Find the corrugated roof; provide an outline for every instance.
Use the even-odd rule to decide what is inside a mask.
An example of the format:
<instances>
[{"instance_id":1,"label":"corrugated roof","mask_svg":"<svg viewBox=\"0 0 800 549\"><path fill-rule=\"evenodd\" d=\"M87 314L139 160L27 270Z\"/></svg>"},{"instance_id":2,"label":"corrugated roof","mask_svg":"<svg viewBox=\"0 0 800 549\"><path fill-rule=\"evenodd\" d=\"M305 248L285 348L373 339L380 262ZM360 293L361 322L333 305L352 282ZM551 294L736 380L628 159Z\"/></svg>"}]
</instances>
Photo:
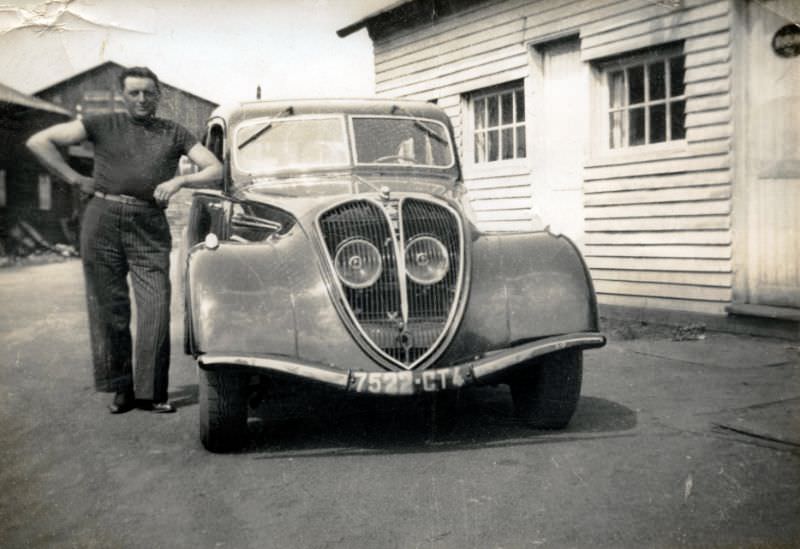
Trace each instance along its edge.
<instances>
[{"instance_id":1,"label":"corrugated roof","mask_svg":"<svg viewBox=\"0 0 800 549\"><path fill-rule=\"evenodd\" d=\"M73 116L69 111L47 101L23 93L10 87L0 83L0 104L10 104L32 109L50 112L60 114L70 117Z\"/></svg>"},{"instance_id":2,"label":"corrugated roof","mask_svg":"<svg viewBox=\"0 0 800 549\"><path fill-rule=\"evenodd\" d=\"M370 20L383 14L392 11L401 6L412 2L414 0L400 0L392 3L381 9L375 11L364 17L358 21L347 26L337 30L337 35L343 38L365 27Z\"/></svg>"}]
</instances>

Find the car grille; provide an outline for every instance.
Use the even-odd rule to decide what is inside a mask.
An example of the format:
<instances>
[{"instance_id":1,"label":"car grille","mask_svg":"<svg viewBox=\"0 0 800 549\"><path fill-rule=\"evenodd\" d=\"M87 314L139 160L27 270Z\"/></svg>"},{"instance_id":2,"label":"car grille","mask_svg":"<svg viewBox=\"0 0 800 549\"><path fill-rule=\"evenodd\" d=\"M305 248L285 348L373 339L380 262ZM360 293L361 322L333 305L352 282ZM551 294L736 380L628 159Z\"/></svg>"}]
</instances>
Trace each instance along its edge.
<instances>
[{"instance_id":1,"label":"car grille","mask_svg":"<svg viewBox=\"0 0 800 549\"><path fill-rule=\"evenodd\" d=\"M367 288L355 289L340 283L352 319L371 345L396 364L407 369L417 366L433 351L446 332L454 314L463 268L461 227L457 215L444 206L426 200L407 198L400 201L375 202L368 200L355 200L337 206L323 213L319 218L319 226L331 263L340 245L353 238L364 239L376 246L381 255L383 270L377 281ZM404 257L406 244L420 235L433 237L443 244L448 252L449 262L447 272L439 282L429 285L417 284L403 270L403 261L397 260Z\"/></svg>"}]
</instances>

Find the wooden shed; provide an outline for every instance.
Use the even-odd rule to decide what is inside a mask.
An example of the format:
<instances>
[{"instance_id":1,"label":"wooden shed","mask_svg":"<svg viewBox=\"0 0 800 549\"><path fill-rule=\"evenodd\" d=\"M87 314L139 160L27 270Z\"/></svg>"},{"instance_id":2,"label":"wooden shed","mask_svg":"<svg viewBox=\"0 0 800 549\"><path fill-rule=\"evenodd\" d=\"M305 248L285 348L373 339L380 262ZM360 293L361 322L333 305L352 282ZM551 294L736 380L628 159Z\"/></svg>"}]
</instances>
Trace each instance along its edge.
<instances>
[{"instance_id":1,"label":"wooden shed","mask_svg":"<svg viewBox=\"0 0 800 549\"><path fill-rule=\"evenodd\" d=\"M341 37L366 27L373 42L377 94L434 101L451 115L460 144L466 182L482 229L522 230L551 225L573 238L583 250L593 275L599 298L605 312L671 320L695 317L753 331L761 317L773 318L789 334L796 337L800 308L800 43L800 4L791 0L415 0L396 3L338 31Z\"/></svg>"},{"instance_id":2,"label":"wooden shed","mask_svg":"<svg viewBox=\"0 0 800 549\"><path fill-rule=\"evenodd\" d=\"M0 252L16 252L20 250L7 250L11 231L21 231L18 236L30 237L22 227L33 227L47 242L71 244L65 223L71 219L73 196L69 187L51 179L24 145L27 138L40 129L70 119L70 113L61 107L0 84Z\"/></svg>"}]
</instances>

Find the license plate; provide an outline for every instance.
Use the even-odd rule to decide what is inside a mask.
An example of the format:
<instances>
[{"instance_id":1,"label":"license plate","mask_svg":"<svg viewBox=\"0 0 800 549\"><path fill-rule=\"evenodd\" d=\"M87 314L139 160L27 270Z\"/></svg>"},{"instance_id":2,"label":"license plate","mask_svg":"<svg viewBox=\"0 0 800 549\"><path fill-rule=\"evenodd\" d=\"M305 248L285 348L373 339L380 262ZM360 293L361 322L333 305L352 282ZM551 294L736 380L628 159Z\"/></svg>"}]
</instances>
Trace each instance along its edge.
<instances>
[{"instance_id":1,"label":"license plate","mask_svg":"<svg viewBox=\"0 0 800 549\"><path fill-rule=\"evenodd\" d=\"M350 390L360 393L392 395L408 395L425 392L433 392L454 389L464 386L470 377L469 367L456 367L437 370L428 370L421 372L351 372Z\"/></svg>"}]
</instances>

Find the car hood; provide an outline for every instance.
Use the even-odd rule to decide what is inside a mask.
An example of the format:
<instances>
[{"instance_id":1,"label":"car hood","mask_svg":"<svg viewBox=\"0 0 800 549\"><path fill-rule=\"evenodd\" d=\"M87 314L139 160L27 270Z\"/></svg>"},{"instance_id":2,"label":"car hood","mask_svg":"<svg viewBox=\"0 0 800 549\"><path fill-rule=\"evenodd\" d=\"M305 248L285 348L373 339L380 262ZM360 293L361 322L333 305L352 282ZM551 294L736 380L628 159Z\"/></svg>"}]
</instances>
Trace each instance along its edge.
<instances>
[{"instance_id":1,"label":"car hood","mask_svg":"<svg viewBox=\"0 0 800 549\"><path fill-rule=\"evenodd\" d=\"M364 176L348 174L339 176L329 176L309 175L300 177L284 178L258 178L237 190L234 196L238 199L248 201L264 202L289 212L299 219L314 214L328 205L342 200L359 196L368 197L377 197L388 191L389 196L417 195L421 194L436 197L452 203L457 202L464 191L463 186L447 178L384 176Z\"/></svg>"}]
</instances>

